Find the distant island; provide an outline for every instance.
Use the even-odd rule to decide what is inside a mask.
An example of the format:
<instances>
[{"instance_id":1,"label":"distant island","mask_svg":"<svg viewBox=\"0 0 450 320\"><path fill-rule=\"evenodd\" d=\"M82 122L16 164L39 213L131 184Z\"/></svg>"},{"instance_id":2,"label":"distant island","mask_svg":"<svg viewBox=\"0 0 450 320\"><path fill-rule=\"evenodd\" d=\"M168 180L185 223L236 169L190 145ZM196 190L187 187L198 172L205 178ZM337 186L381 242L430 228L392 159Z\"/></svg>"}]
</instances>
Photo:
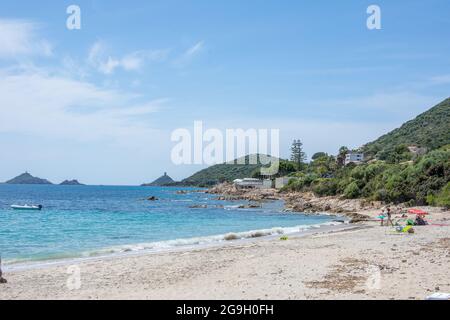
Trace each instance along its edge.
<instances>
[{"instance_id":1,"label":"distant island","mask_svg":"<svg viewBox=\"0 0 450 320\"><path fill-rule=\"evenodd\" d=\"M169 177L165 171L164 175L152 182L150 183L140 185L143 186L164 186L171 185L175 183L176 183L170 176Z\"/></svg>"},{"instance_id":2,"label":"distant island","mask_svg":"<svg viewBox=\"0 0 450 320\"><path fill-rule=\"evenodd\" d=\"M74 179L75 180L66 180L59 184L62 185L73 185L71 186L76 185L81 186L85 184L80 183L78 180Z\"/></svg>"},{"instance_id":3,"label":"distant island","mask_svg":"<svg viewBox=\"0 0 450 320\"><path fill-rule=\"evenodd\" d=\"M8 181L6 181L6 184L22 184L45 185L49 185L53 184L50 181L36 177L33 176L27 172L24 173Z\"/></svg>"},{"instance_id":4,"label":"distant island","mask_svg":"<svg viewBox=\"0 0 450 320\"><path fill-rule=\"evenodd\" d=\"M46 179L39 178L34 176L27 172L24 173L10 180L5 182L5 184L20 185L53 185L53 183ZM61 185L83 185L85 184L81 184L78 180L74 179L75 180L66 180L59 184Z\"/></svg>"}]
</instances>

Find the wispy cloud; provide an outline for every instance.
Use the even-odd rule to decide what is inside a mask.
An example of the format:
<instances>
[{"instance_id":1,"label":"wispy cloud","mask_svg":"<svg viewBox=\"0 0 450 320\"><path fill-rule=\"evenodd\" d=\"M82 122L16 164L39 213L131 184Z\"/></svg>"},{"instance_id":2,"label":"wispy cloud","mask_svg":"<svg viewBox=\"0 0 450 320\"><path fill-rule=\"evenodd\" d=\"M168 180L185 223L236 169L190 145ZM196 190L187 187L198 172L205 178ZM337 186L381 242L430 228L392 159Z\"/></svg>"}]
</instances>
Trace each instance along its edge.
<instances>
[{"instance_id":1,"label":"wispy cloud","mask_svg":"<svg viewBox=\"0 0 450 320\"><path fill-rule=\"evenodd\" d=\"M170 51L166 49L154 50L143 50L137 51L127 54L122 57L115 57L109 54L109 48L103 41L96 41L91 47L88 54L88 60L89 64L100 72L107 75L113 74L119 68L125 71L137 71L141 70L146 62L164 61Z\"/></svg>"},{"instance_id":2,"label":"wispy cloud","mask_svg":"<svg viewBox=\"0 0 450 320\"><path fill-rule=\"evenodd\" d=\"M4 19L0 19L0 58L7 59L16 59L21 57L30 55L43 56L51 56L53 52L52 46L49 41L39 36L38 33L39 26L32 22L25 20Z\"/></svg>"},{"instance_id":3,"label":"wispy cloud","mask_svg":"<svg viewBox=\"0 0 450 320\"><path fill-rule=\"evenodd\" d=\"M185 56L190 58L196 55L202 51L204 47L204 42L202 41L200 41L186 51Z\"/></svg>"},{"instance_id":4,"label":"wispy cloud","mask_svg":"<svg viewBox=\"0 0 450 320\"><path fill-rule=\"evenodd\" d=\"M174 65L177 66L182 66L190 62L197 56L202 52L204 51L205 47L205 42L203 41L199 41L189 48L174 61Z\"/></svg>"}]
</instances>

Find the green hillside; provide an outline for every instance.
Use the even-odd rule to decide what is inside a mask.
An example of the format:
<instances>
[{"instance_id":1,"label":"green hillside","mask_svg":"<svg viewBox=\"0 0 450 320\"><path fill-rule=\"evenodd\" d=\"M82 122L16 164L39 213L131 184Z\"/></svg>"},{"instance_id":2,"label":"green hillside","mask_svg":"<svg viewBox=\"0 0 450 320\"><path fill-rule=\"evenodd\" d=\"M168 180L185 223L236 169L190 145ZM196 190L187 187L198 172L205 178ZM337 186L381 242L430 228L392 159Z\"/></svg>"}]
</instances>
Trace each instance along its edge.
<instances>
[{"instance_id":1,"label":"green hillside","mask_svg":"<svg viewBox=\"0 0 450 320\"><path fill-rule=\"evenodd\" d=\"M258 156L258 164L249 164L249 156L245 156L245 164L237 164L238 159L231 162L215 165L214 165L198 172L182 181L181 184L185 185L200 186L209 186L226 181L231 182L236 179L242 178L251 177L255 175L259 172L259 169L263 166L259 160L259 154Z\"/></svg>"},{"instance_id":2,"label":"green hillside","mask_svg":"<svg viewBox=\"0 0 450 320\"><path fill-rule=\"evenodd\" d=\"M450 143L450 97L434 107L418 116L414 119L405 123L400 128L396 129L373 142L369 143L363 147L363 151L369 156L376 156L383 160L385 156L397 148L402 145L417 145L421 147L426 147L429 151L437 149Z\"/></svg>"}]
</instances>

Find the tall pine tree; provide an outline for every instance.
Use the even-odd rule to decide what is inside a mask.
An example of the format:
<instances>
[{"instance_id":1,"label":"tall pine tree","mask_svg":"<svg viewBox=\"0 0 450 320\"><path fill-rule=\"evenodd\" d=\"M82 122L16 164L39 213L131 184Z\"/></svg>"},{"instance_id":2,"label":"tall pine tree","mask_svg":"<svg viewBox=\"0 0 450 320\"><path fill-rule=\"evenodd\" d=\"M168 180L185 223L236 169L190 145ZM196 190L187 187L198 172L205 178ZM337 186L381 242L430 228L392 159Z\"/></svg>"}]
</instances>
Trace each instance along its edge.
<instances>
[{"instance_id":1,"label":"tall pine tree","mask_svg":"<svg viewBox=\"0 0 450 320\"><path fill-rule=\"evenodd\" d=\"M301 141L302 140L294 140L291 147L291 161L296 163L298 167L298 169L301 169L303 163L305 162L306 158L306 154L303 150L303 145Z\"/></svg>"}]
</instances>

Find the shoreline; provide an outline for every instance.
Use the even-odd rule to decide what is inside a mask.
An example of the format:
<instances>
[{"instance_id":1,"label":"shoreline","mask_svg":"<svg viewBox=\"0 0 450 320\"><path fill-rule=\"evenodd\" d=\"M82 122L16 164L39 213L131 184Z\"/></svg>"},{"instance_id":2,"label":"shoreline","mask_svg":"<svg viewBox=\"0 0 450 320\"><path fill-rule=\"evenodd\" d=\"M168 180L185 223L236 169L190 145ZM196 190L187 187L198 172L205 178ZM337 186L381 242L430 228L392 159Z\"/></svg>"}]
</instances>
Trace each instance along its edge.
<instances>
[{"instance_id":1,"label":"shoreline","mask_svg":"<svg viewBox=\"0 0 450 320\"><path fill-rule=\"evenodd\" d=\"M9 283L1 285L0 299L79 299L83 300L148 299L182 300L251 299L299 299L303 300L316 299L422 299L435 292L450 292L450 211L437 213L433 212L430 217L431 226L417 227L415 234L397 234L387 227L380 227L379 223L369 222L341 225L340 230L312 230L308 233L290 235L287 241L282 241L277 237L267 237L227 243L223 245L148 254L128 255L83 261L75 265L80 270L80 288L70 288L66 285L73 275L70 270L71 265L54 265L43 268L20 270L3 273Z\"/></svg>"},{"instance_id":2,"label":"shoreline","mask_svg":"<svg viewBox=\"0 0 450 320\"><path fill-rule=\"evenodd\" d=\"M300 231L275 234L272 234L227 240L225 239L207 243L192 244L168 247L159 249L144 249L132 251L128 251L109 253L83 257L73 257L57 259L39 260L9 263L3 263L3 271L10 273L19 271L23 271L58 266L65 266L73 264L96 261L104 261L129 257L137 257L141 256L201 250L211 248L218 248L235 245L239 245L256 241L273 240L284 236L293 237L300 237L323 232L331 232L346 229L352 229L357 226L352 226L347 223L335 222L332 221L321 224L309 225L304 225L282 228L281 229L298 229ZM242 233L255 233L260 232L263 230L251 230ZM209 237L220 237L229 235L234 233L211 236ZM182 239L168 240L171 241L197 239L195 238L190 238L186 239ZM302 226L305 229L301 230Z\"/></svg>"}]
</instances>

